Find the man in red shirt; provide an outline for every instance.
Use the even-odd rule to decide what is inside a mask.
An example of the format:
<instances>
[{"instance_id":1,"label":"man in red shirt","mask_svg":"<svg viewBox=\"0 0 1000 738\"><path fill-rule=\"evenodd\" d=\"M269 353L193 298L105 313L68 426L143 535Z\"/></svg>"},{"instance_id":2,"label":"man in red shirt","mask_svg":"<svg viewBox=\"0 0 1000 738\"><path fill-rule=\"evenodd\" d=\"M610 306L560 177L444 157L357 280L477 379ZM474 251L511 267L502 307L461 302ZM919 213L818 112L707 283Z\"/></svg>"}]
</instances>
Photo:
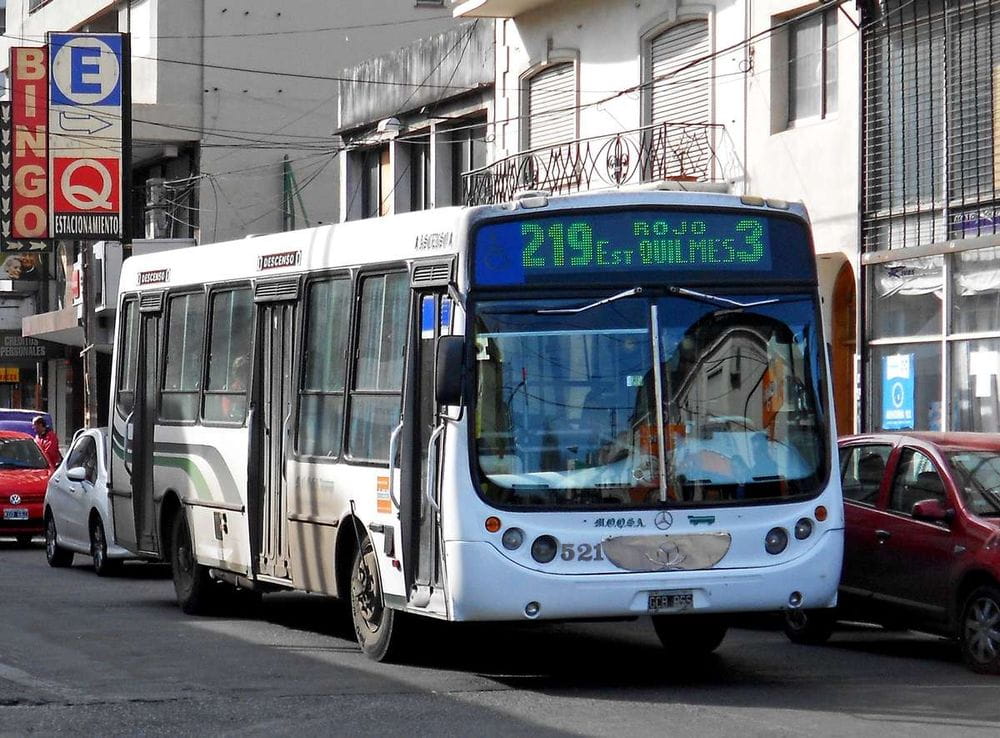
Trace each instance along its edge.
<instances>
[{"instance_id":1,"label":"man in red shirt","mask_svg":"<svg viewBox=\"0 0 1000 738\"><path fill-rule=\"evenodd\" d=\"M47 426L44 416L37 416L32 420L35 431L35 440L52 467L55 468L60 462L62 458L59 448L58 439L56 433Z\"/></svg>"}]
</instances>

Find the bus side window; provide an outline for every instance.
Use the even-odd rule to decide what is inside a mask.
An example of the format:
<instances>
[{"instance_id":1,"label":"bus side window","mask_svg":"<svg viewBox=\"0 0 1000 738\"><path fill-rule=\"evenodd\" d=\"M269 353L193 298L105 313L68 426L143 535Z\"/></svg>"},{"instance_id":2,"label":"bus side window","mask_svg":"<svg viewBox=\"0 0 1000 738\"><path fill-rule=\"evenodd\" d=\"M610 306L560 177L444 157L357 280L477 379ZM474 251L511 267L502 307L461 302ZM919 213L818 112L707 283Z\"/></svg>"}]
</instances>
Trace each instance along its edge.
<instances>
[{"instance_id":1,"label":"bus side window","mask_svg":"<svg viewBox=\"0 0 1000 738\"><path fill-rule=\"evenodd\" d=\"M210 328L207 381L203 403L203 416L206 421L212 422L241 424L245 418L250 369L250 350L252 342L253 306L250 290L246 287L241 289L213 292L210 303Z\"/></svg>"},{"instance_id":2,"label":"bus side window","mask_svg":"<svg viewBox=\"0 0 1000 738\"><path fill-rule=\"evenodd\" d=\"M123 304L124 317L122 334L120 338L119 350L120 354L117 379L117 408L122 417L128 416L134 408L137 365L138 363L138 342L139 318L138 301L134 299L127 299Z\"/></svg>"},{"instance_id":3,"label":"bus side window","mask_svg":"<svg viewBox=\"0 0 1000 738\"><path fill-rule=\"evenodd\" d=\"M348 336L346 318L350 313L350 281L344 277L330 280L316 281L309 285L306 300L306 314L304 366L299 396L299 408L297 442L298 453L305 456L338 457L341 451Z\"/></svg>"},{"instance_id":4,"label":"bus side window","mask_svg":"<svg viewBox=\"0 0 1000 738\"><path fill-rule=\"evenodd\" d=\"M404 271L391 274L365 277L361 280L360 291L357 365L354 385L351 395L349 423L348 452L353 459L385 462L388 458L389 435L399 421L408 307L408 276Z\"/></svg>"},{"instance_id":5,"label":"bus side window","mask_svg":"<svg viewBox=\"0 0 1000 738\"><path fill-rule=\"evenodd\" d=\"M168 305L166 353L165 369L161 389L160 418L164 420L190 422L196 421L198 416L202 366L203 341L205 329L205 294L195 293L175 295L169 298Z\"/></svg>"}]
</instances>

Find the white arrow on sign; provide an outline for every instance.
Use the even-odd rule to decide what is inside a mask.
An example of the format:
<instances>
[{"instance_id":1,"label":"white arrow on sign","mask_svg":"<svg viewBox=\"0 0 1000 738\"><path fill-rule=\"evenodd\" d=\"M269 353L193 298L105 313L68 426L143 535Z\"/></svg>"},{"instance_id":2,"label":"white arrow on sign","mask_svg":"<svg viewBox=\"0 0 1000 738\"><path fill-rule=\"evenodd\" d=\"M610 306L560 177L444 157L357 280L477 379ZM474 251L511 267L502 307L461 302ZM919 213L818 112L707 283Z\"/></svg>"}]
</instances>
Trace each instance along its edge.
<instances>
[{"instance_id":1,"label":"white arrow on sign","mask_svg":"<svg viewBox=\"0 0 1000 738\"><path fill-rule=\"evenodd\" d=\"M60 111L59 116L59 125L64 131L77 132L85 132L92 135L111 126L112 122L91 113L79 113L64 111Z\"/></svg>"},{"instance_id":2,"label":"white arrow on sign","mask_svg":"<svg viewBox=\"0 0 1000 738\"><path fill-rule=\"evenodd\" d=\"M9 190L11 185L10 178L10 174L3 174L0 178L0 187L4 190Z\"/></svg>"},{"instance_id":3,"label":"white arrow on sign","mask_svg":"<svg viewBox=\"0 0 1000 738\"><path fill-rule=\"evenodd\" d=\"M46 242L42 241L29 241L29 250L45 250L47 246Z\"/></svg>"}]
</instances>

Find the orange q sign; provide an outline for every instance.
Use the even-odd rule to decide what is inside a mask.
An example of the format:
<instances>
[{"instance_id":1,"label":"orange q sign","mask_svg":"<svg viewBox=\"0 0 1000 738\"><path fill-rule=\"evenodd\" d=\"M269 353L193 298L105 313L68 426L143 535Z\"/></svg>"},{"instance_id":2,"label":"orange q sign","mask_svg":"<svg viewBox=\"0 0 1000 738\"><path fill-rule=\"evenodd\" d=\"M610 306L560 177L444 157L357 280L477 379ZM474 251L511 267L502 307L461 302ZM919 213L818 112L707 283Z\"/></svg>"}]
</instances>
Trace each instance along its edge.
<instances>
[{"instance_id":1,"label":"orange q sign","mask_svg":"<svg viewBox=\"0 0 1000 738\"><path fill-rule=\"evenodd\" d=\"M12 128L11 155L12 180L10 237L14 239L46 238L48 234L48 58L46 48L14 47L10 51L11 91L11 124Z\"/></svg>"}]
</instances>

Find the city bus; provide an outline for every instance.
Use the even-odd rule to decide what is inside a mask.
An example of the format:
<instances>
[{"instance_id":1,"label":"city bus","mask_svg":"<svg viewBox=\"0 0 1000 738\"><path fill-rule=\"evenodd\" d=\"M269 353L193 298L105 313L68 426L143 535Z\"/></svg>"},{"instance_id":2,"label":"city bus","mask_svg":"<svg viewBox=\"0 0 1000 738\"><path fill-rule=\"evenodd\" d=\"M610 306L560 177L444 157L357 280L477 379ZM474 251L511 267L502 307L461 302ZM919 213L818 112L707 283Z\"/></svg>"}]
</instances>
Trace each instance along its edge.
<instances>
[{"instance_id":1,"label":"city bus","mask_svg":"<svg viewBox=\"0 0 1000 738\"><path fill-rule=\"evenodd\" d=\"M131 258L122 269L111 391L111 488L116 540L137 554L170 561L178 603L188 614L206 611L231 594L299 590L345 599L362 651L378 661L400 653L418 616L447 621L547 621L651 617L660 641L674 653L706 653L719 646L735 613L834 607L843 549L843 520L829 375L810 225L802 205L725 194L639 190L554 197L536 191L496 206L444 208L307 229Z\"/></svg>"}]
</instances>

